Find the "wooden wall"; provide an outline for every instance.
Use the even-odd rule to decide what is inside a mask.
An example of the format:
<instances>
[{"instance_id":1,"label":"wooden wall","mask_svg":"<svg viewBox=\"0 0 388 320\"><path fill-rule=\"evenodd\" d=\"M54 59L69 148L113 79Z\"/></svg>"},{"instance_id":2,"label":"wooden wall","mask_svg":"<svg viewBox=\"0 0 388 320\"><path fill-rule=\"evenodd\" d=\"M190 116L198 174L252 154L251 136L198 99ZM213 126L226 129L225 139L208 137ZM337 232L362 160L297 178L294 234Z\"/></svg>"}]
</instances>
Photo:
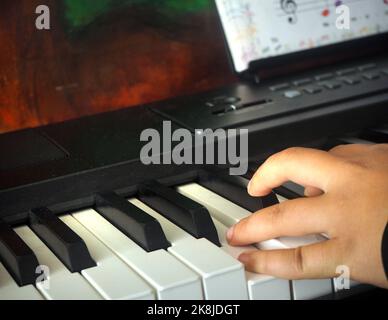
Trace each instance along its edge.
<instances>
[{"instance_id":1,"label":"wooden wall","mask_svg":"<svg viewBox=\"0 0 388 320\"><path fill-rule=\"evenodd\" d=\"M148 3L159 1L99 0L93 1L123 1L122 5L105 8L91 16L81 16L87 12L87 7L82 11L77 7L83 0L0 0L0 132L11 131L65 120L82 116L160 100L175 96L194 93L225 85L235 80L228 63L219 23L211 0L188 0L189 7L174 7L174 0L170 0L170 8ZM51 31L40 31L35 28L35 8L40 4L49 5L51 16Z\"/></svg>"}]
</instances>

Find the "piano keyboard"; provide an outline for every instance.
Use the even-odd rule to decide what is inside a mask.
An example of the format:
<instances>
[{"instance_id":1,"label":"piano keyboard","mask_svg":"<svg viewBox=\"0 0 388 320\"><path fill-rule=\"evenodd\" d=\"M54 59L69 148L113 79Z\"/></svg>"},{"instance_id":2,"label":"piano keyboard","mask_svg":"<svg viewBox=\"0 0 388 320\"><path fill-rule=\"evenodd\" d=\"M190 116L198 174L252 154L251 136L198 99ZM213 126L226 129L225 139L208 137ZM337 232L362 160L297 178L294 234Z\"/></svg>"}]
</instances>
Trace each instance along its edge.
<instances>
[{"instance_id":1,"label":"piano keyboard","mask_svg":"<svg viewBox=\"0 0 388 320\"><path fill-rule=\"evenodd\" d=\"M289 199L303 197L304 188L289 181L267 196L254 198L249 196L246 190L248 180L243 177L230 176L219 172L200 172L197 180L170 188L152 180L139 186L137 194L127 200L114 192L96 193L94 206L81 211L69 212L57 216L47 208L38 208L30 211L28 224L13 228L0 219L0 300L111 300L115 299L135 300L297 300L329 297L342 289L335 279L287 280L267 275L247 272L237 258L244 251L294 248L327 240L326 235L320 234L298 237L281 237L242 247L231 247L226 240L226 232L231 226L258 210ZM386 140L386 132L375 130L361 137L369 144L370 137L382 139L381 134ZM335 145L355 142L346 137L335 140ZM357 286L356 282L351 281L351 286Z\"/></svg>"},{"instance_id":2,"label":"piano keyboard","mask_svg":"<svg viewBox=\"0 0 388 320\"><path fill-rule=\"evenodd\" d=\"M140 191L137 197L125 199L113 193L97 196L95 207L76 212L71 212L57 217L47 209L32 210L30 214L30 224L14 228L0 228L0 244L9 249L0 251L0 299L88 299L126 299L167 300L179 299L202 300L218 300L312 299L331 294L337 290L334 279L304 280L289 281L266 275L247 272L237 258L243 251L291 248L327 240L322 234L295 238L285 237L262 242L251 246L235 247L228 245L225 237L227 229L253 212L252 206L256 205L258 209L287 199L276 193L262 199L249 198L245 190L247 179L238 177L235 184L229 178L215 177L211 182L195 182L175 187L166 187L151 181L147 187L148 192ZM49 272L47 281L36 283L26 276L35 273L36 264L47 266ZM233 202L235 192L240 193L239 204Z\"/></svg>"}]
</instances>

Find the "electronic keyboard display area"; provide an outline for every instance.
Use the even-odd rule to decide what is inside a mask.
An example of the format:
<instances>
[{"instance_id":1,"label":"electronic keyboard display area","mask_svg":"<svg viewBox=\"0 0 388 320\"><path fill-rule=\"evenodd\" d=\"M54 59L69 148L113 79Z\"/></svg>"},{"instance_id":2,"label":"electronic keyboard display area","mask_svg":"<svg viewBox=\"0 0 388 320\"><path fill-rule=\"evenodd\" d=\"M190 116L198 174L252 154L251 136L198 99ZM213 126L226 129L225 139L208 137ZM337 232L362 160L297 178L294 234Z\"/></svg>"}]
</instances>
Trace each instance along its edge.
<instances>
[{"instance_id":1,"label":"electronic keyboard display area","mask_svg":"<svg viewBox=\"0 0 388 320\"><path fill-rule=\"evenodd\" d=\"M253 61L332 44L376 34L388 31L388 0L320 0L316 1L302 0L216 0L217 6L236 71L241 72L248 69L249 63Z\"/></svg>"}]
</instances>

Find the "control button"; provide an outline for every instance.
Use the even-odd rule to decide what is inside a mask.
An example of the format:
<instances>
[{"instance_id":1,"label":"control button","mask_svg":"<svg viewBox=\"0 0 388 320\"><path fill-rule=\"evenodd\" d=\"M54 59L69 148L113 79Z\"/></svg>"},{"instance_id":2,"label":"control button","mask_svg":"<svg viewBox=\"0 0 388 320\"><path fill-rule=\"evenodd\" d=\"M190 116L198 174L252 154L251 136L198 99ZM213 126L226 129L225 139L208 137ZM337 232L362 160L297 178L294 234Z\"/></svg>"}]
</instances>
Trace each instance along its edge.
<instances>
[{"instance_id":1,"label":"control button","mask_svg":"<svg viewBox=\"0 0 388 320\"><path fill-rule=\"evenodd\" d=\"M323 74L315 76L315 78L317 81L321 81L330 79L334 77L334 74L332 73L327 73Z\"/></svg>"},{"instance_id":2,"label":"control button","mask_svg":"<svg viewBox=\"0 0 388 320\"><path fill-rule=\"evenodd\" d=\"M241 101L241 98L232 96L221 96L219 97L213 98L213 99L207 102L206 101L206 106L213 108L213 107L220 106L224 106L232 104L235 104Z\"/></svg>"},{"instance_id":3,"label":"control button","mask_svg":"<svg viewBox=\"0 0 388 320\"><path fill-rule=\"evenodd\" d=\"M349 68L347 69L338 70L337 72L337 75L342 76L352 74L356 72L356 69L354 68Z\"/></svg>"},{"instance_id":4,"label":"control button","mask_svg":"<svg viewBox=\"0 0 388 320\"><path fill-rule=\"evenodd\" d=\"M304 78L306 79L302 79L294 81L293 84L296 86L300 86L308 84L312 82L312 79L308 78Z\"/></svg>"},{"instance_id":5,"label":"control button","mask_svg":"<svg viewBox=\"0 0 388 320\"><path fill-rule=\"evenodd\" d=\"M330 90L340 89L339 88L341 87L341 83L340 83L336 81L330 81L325 82L319 84Z\"/></svg>"},{"instance_id":6,"label":"control button","mask_svg":"<svg viewBox=\"0 0 388 320\"><path fill-rule=\"evenodd\" d=\"M275 85L270 87L269 89L272 91L278 91L282 90L287 89L291 86L290 85L289 83L283 83L281 84Z\"/></svg>"},{"instance_id":7,"label":"control button","mask_svg":"<svg viewBox=\"0 0 388 320\"><path fill-rule=\"evenodd\" d=\"M237 107L233 105L219 105L211 109L212 114L217 115L219 115L224 114L229 112L234 111L238 108Z\"/></svg>"},{"instance_id":8,"label":"control button","mask_svg":"<svg viewBox=\"0 0 388 320\"><path fill-rule=\"evenodd\" d=\"M362 80L358 77L347 77L342 79L344 83L348 84L349 85L355 85L360 83L361 81Z\"/></svg>"},{"instance_id":9,"label":"control button","mask_svg":"<svg viewBox=\"0 0 388 320\"><path fill-rule=\"evenodd\" d=\"M227 96L221 96L223 97L219 97L213 98L205 103L207 105L205 106L211 107L211 108L216 106L219 105L223 104L222 100L223 101L226 97Z\"/></svg>"},{"instance_id":10,"label":"control button","mask_svg":"<svg viewBox=\"0 0 388 320\"><path fill-rule=\"evenodd\" d=\"M380 74L376 72L367 72L369 73L364 73L363 76L365 79L370 80L375 80L380 78Z\"/></svg>"},{"instance_id":11,"label":"control button","mask_svg":"<svg viewBox=\"0 0 388 320\"><path fill-rule=\"evenodd\" d=\"M372 69L376 67L376 64L372 63L364 65L358 67L358 68L360 71L364 71Z\"/></svg>"},{"instance_id":12,"label":"control button","mask_svg":"<svg viewBox=\"0 0 388 320\"><path fill-rule=\"evenodd\" d=\"M237 110L237 106L236 106L232 104L225 106L225 113Z\"/></svg>"},{"instance_id":13,"label":"control button","mask_svg":"<svg viewBox=\"0 0 388 320\"><path fill-rule=\"evenodd\" d=\"M309 94L316 94L322 92L322 88L315 86L311 86L304 88L304 91Z\"/></svg>"},{"instance_id":14,"label":"control button","mask_svg":"<svg viewBox=\"0 0 388 320\"><path fill-rule=\"evenodd\" d=\"M227 97L228 96L217 96L219 97L215 97L210 100L210 104L211 103L215 105L222 104L223 102Z\"/></svg>"},{"instance_id":15,"label":"control button","mask_svg":"<svg viewBox=\"0 0 388 320\"><path fill-rule=\"evenodd\" d=\"M226 97L228 98L224 99L224 103L227 104L235 104L241 101L241 98L237 97L230 96L232 97Z\"/></svg>"},{"instance_id":16,"label":"control button","mask_svg":"<svg viewBox=\"0 0 388 320\"><path fill-rule=\"evenodd\" d=\"M221 105L219 106L217 106L211 109L211 113L215 115L221 114L225 113L225 106Z\"/></svg>"},{"instance_id":17,"label":"control button","mask_svg":"<svg viewBox=\"0 0 388 320\"><path fill-rule=\"evenodd\" d=\"M284 92L284 96L287 98L288 98L292 99L300 96L303 94L300 91L296 90L291 90Z\"/></svg>"}]
</instances>

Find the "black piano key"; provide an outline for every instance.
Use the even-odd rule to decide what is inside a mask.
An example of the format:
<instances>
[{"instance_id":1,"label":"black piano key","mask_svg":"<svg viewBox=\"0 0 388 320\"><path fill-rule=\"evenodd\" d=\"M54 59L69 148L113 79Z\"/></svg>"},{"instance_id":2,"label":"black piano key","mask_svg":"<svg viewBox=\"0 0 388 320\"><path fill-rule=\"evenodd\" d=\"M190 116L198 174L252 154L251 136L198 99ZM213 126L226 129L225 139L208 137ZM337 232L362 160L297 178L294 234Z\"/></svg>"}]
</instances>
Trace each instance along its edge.
<instances>
[{"instance_id":1,"label":"black piano key","mask_svg":"<svg viewBox=\"0 0 388 320\"><path fill-rule=\"evenodd\" d=\"M304 187L300 185L290 181L285 183L281 186L275 189L275 192L287 199L294 199L304 197Z\"/></svg>"},{"instance_id":2,"label":"black piano key","mask_svg":"<svg viewBox=\"0 0 388 320\"><path fill-rule=\"evenodd\" d=\"M340 145L345 144L343 145L350 144L363 144L365 145L372 144L374 143L368 140L363 139L356 137L343 137L338 139L338 144Z\"/></svg>"},{"instance_id":3,"label":"black piano key","mask_svg":"<svg viewBox=\"0 0 388 320\"><path fill-rule=\"evenodd\" d=\"M110 222L116 227L148 252L154 251L160 249L166 249L171 245L168 241L158 221L137 207L113 192L109 192L96 195L96 202L95 209Z\"/></svg>"},{"instance_id":4,"label":"black piano key","mask_svg":"<svg viewBox=\"0 0 388 320\"><path fill-rule=\"evenodd\" d=\"M35 284L37 275L36 272L39 263L34 253L24 242L11 227L4 222L0 220L0 260L19 286L24 286L26 285Z\"/></svg>"},{"instance_id":5,"label":"black piano key","mask_svg":"<svg viewBox=\"0 0 388 320\"><path fill-rule=\"evenodd\" d=\"M153 181L141 185L139 189L139 199L177 225L192 235L197 238L205 238L214 243L215 245L220 246L220 243L217 232L210 215L208 211L205 207L182 195L170 188L166 187L155 181Z\"/></svg>"},{"instance_id":6,"label":"black piano key","mask_svg":"<svg viewBox=\"0 0 388 320\"><path fill-rule=\"evenodd\" d=\"M236 204L252 212L254 212L279 203L276 196L272 191L269 195L261 197L253 197L248 194L247 189L248 180L242 177L236 176L231 176L226 174L214 173L210 173L199 178L199 184Z\"/></svg>"},{"instance_id":7,"label":"black piano key","mask_svg":"<svg viewBox=\"0 0 388 320\"><path fill-rule=\"evenodd\" d=\"M31 228L38 236L55 254L65 265L71 272L78 272L96 266L96 264L91 257L87 247L83 240L70 228L47 208L38 208L30 211L29 219Z\"/></svg>"},{"instance_id":8,"label":"black piano key","mask_svg":"<svg viewBox=\"0 0 388 320\"><path fill-rule=\"evenodd\" d=\"M370 129L367 130L361 134L361 138L362 138L366 139L375 143L388 143L388 126L384 127L382 127Z\"/></svg>"},{"instance_id":9,"label":"black piano key","mask_svg":"<svg viewBox=\"0 0 388 320\"><path fill-rule=\"evenodd\" d=\"M333 138L327 141L321 148L323 150L328 151L336 147L341 145L356 144L362 144L366 145L373 144L373 142L362 138L361 137L351 136L345 136L341 137Z\"/></svg>"}]
</instances>

